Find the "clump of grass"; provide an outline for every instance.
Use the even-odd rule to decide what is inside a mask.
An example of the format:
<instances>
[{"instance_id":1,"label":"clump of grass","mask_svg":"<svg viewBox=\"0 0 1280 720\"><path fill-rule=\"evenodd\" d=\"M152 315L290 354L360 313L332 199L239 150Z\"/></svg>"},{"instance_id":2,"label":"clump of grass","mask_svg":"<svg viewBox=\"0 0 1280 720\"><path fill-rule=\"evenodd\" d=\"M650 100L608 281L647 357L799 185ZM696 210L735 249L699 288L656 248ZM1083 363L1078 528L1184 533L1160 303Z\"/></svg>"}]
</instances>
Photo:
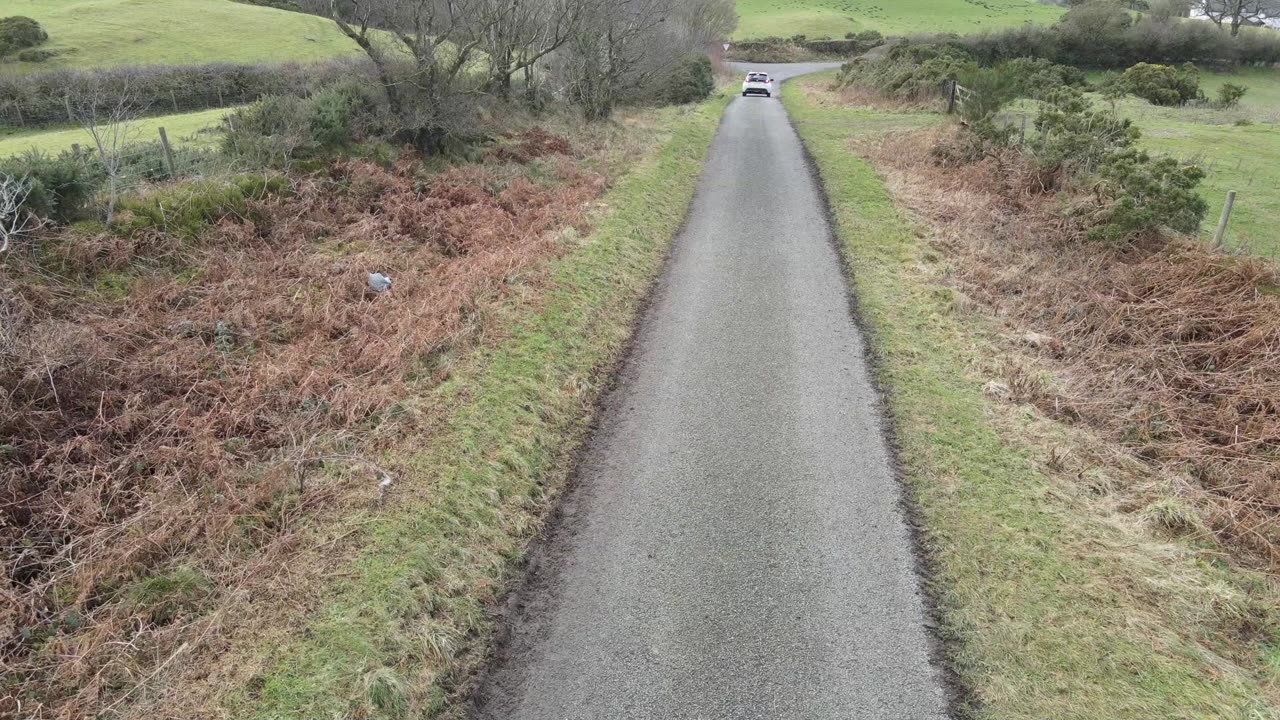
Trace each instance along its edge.
<instances>
[{"instance_id":1,"label":"clump of grass","mask_svg":"<svg viewBox=\"0 0 1280 720\"><path fill-rule=\"evenodd\" d=\"M1193 507L1176 497L1163 497L1148 505L1142 513L1147 522L1162 531L1177 535L1202 535L1204 528L1202 520Z\"/></svg>"},{"instance_id":2,"label":"clump of grass","mask_svg":"<svg viewBox=\"0 0 1280 720\"><path fill-rule=\"evenodd\" d=\"M366 679L366 685L370 705L385 717L400 718L406 717L409 710L409 699L406 684L395 671L389 668L379 668L369 673Z\"/></svg>"},{"instance_id":3,"label":"clump of grass","mask_svg":"<svg viewBox=\"0 0 1280 720\"><path fill-rule=\"evenodd\" d=\"M143 577L129 587L127 594L134 607L145 615L150 623L164 626L183 614L198 611L201 605L214 591L208 578L196 568L180 567L160 574Z\"/></svg>"}]
</instances>

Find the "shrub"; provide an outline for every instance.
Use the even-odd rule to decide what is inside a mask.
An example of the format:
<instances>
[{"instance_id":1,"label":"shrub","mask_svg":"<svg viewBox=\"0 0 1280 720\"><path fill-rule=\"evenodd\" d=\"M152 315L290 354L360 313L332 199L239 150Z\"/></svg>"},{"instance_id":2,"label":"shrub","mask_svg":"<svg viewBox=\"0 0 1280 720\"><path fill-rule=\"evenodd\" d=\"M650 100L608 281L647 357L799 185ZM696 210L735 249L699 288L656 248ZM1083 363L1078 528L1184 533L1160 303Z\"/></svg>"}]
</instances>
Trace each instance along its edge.
<instances>
[{"instance_id":1,"label":"shrub","mask_svg":"<svg viewBox=\"0 0 1280 720\"><path fill-rule=\"evenodd\" d=\"M937 94L945 81L955 80L963 73L977 70L977 65L969 54L963 50L949 46L916 44L902 42L893 46L884 57L873 61L859 60L843 65L838 80L843 85L857 85L869 88L890 96L914 98Z\"/></svg>"},{"instance_id":2,"label":"shrub","mask_svg":"<svg viewBox=\"0 0 1280 720\"><path fill-rule=\"evenodd\" d=\"M21 62L41 63L58 55L56 51L37 49L27 49L17 53L17 59Z\"/></svg>"},{"instance_id":3,"label":"shrub","mask_svg":"<svg viewBox=\"0 0 1280 720\"><path fill-rule=\"evenodd\" d=\"M39 216L63 222L68 222L80 218L103 180L99 172L68 152L55 156L33 150L21 155L0 160L0 174L31 178L33 186L26 203L28 209Z\"/></svg>"},{"instance_id":4,"label":"shrub","mask_svg":"<svg viewBox=\"0 0 1280 720\"><path fill-rule=\"evenodd\" d=\"M1194 65L1187 64L1180 68L1147 63L1138 63L1125 71L1119 78L1120 86L1128 93L1142 98L1155 105L1168 106L1182 105L1204 97L1199 85L1199 73Z\"/></svg>"},{"instance_id":5,"label":"shrub","mask_svg":"<svg viewBox=\"0 0 1280 720\"><path fill-rule=\"evenodd\" d=\"M11 16L0 19L0 58L16 51L33 47L47 41L48 35L33 18L21 16Z\"/></svg>"},{"instance_id":6,"label":"shrub","mask_svg":"<svg viewBox=\"0 0 1280 720\"><path fill-rule=\"evenodd\" d=\"M1248 89L1243 86L1231 83L1224 83L1217 91L1216 105L1220 108L1227 109L1236 107L1240 101L1246 94Z\"/></svg>"},{"instance_id":7,"label":"shrub","mask_svg":"<svg viewBox=\"0 0 1280 720\"><path fill-rule=\"evenodd\" d=\"M715 83L712 65L709 58L704 55L695 55L685 59L675 68L663 90L663 100L670 104L682 104L702 101L710 96L714 89Z\"/></svg>"},{"instance_id":8,"label":"shrub","mask_svg":"<svg viewBox=\"0 0 1280 720\"><path fill-rule=\"evenodd\" d=\"M1054 89L1062 86L1083 88L1088 84L1085 72L1077 68L1057 64L1042 58L1023 57L998 63L995 67L1000 73L1009 76L1018 97L1040 98Z\"/></svg>"},{"instance_id":9,"label":"shrub","mask_svg":"<svg viewBox=\"0 0 1280 720\"><path fill-rule=\"evenodd\" d=\"M1090 238L1117 241L1128 240L1164 226L1185 233L1197 232L1208 208L1206 201L1194 190L1206 174L1196 165L1184 165L1172 158L1153 159L1144 151L1128 148L1108 157L1101 167L1098 194L1113 201L1103 222L1090 231Z\"/></svg>"},{"instance_id":10,"label":"shrub","mask_svg":"<svg viewBox=\"0 0 1280 720\"><path fill-rule=\"evenodd\" d=\"M972 68L960 72L957 79L970 93L959 109L962 116L976 134L984 139L1002 144L1008 140L1009 133L995 125L995 116L1005 104L1018 96L1020 89L1019 78L1005 66L990 69Z\"/></svg>"},{"instance_id":11,"label":"shrub","mask_svg":"<svg viewBox=\"0 0 1280 720\"><path fill-rule=\"evenodd\" d=\"M323 88L307 100L308 125L312 139L319 148L335 148L347 146L359 139L376 123L380 108L379 99L364 85L346 80Z\"/></svg>"},{"instance_id":12,"label":"shrub","mask_svg":"<svg viewBox=\"0 0 1280 720\"><path fill-rule=\"evenodd\" d=\"M1095 108L1079 89L1060 87L1047 95L1041 105L1035 121L1037 135L1029 145L1042 171L1079 177L1096 171L1112 153L1131 147L1141 136L1130 120L1120 118L1112 111Z\"/></svg>"},{"instance_id":13,"label":"shrub","mask_svg":"<svg viewBox=\"0 0 1280 720\"><path fill-rule=\"evenodd\" d=\"M222 148L229 155L249 159L264 166L277 166L288 163L297 156L304 156L311 151L306 103L302 98L287 96L269 96L224 117Z\"/></svg>"},{"instance_id":14,"label":"shrub","mask_svg":"<svg viewBox=\"0 0 1280 720\"><path fill-rule=\"evenodd\" d=\"M288 192L288 180L282 176L260 175L245 175L229 181L204 181L161 188L142 196L122 199L114 229L125 236L145 230L154 229L188 239L195 238L206 226L228 217L247 217L251 216L249 202Z\"/></svg>"},{"instance_id":15,"label":"shrub","mask_svg":"<svg viewBox=\"0 0 1280 720\"><path fill-rule=\"evenodd\" d=\"M349 145L375 124L379 108L375 97L355 83L334 84L307 98L288 96L269 96L224 118L223 150L234 157L250 159L259 166L283 166L295 159L313 158L324 152Z\"/></svg>"}]
</instances>

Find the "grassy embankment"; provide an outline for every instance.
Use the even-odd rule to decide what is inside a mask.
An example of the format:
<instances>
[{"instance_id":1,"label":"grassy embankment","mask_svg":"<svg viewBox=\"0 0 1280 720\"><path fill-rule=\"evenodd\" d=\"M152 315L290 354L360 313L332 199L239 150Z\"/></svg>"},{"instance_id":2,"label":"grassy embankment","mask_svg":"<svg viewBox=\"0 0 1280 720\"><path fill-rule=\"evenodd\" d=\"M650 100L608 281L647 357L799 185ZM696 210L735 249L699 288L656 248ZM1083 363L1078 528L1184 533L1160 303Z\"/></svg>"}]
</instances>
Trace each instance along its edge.
<instances>
[{"instance_id":1,"label":"grassy embankment","mask_svg":"<svg viewBox=\"0 0 1280 720\"><path fill-rule=\"evenodd\" d=\"M243 63L310 61L359 54L358 48L329 20L315 16L222 0L0 0L0 16L23 15L36 19L49 34L49 41L39 48L58 52L57 56L41 63L10 61L0 64L0 73L33 72L63 68L91 69L125 65L174 65L216 62Z\"/></svg>"},{"instance_id":2,"label":"grassy embankment","mask_svg":"<svg viewBox=\"0 0 1280 720\"><path fill-rule=\"evenodd\" d=\"M813 38L825 36L838 38L849 32L872 30L899 35L930 32L947 32L966 33L1019 25L1027 21L1051 23L1062 13L1062 9L1029 0L987 0L983 2L968 0L895 0L889 3L878 0L738 0L737 7L741 19L734 37L740 39L771 37L789 37L800 34Z\"/></svg>"},{"instance_id":3,"label":"grassy embankment","mask_svg":"<svg viewBox=\"0 0 1280 720\"><path fill-rule=\"evenodd\" d=\"M223 117L235 109L229 108L177 114L140 119L133 123L128 138L130 142L150 142L158 139L158 128L164 127L173 146L186 145L208 146L216 143L217 133L205 132L219 127ZM52 130L29 130L0 132L0 158L21 154L33 149L50 154L56 154L69 149L77 143L87 148L92 145L92 138L86 131L79 128Z\"/></svg>"},{"instance_id":4,"label":"grassy embankment","mask_svg":"<svg viewBox=\"0 0 1280 720\"><path fill-rule=\"evenodd\" d=\"M450 410L432 440L410 456L386 459L387 464L414 468L396 494L403 499L388 510L360 512L342 521L342 527L317 530L317 539L357 534L358 555L337 576L301 635L273 639L251 651L247 664L264 668L248 687L224 688L235 696L224 699L234 716L245 718L315 717L366 712L377 718L419 717L449 710L448 688L485 645L489 627L485 608L498 597L529 538L537 531L570 466L573 450L582 440L609 367L625 348L639 304L653 281L690 200L727 95L701 106L664 111L667 139L656 156L640 164L604 197L605 210L597 229L577 249L554 265L551 289L535 307L510 305L505 312L503 342L476 352L424 401Z\"/></svg>"},{"instance_id":5,"label":"grassy embankment","mask_svg":"<svg viewBox=\"0 0 1280 720\"><path fill-rule=\"evenodd\" d=\"M1218 638L1226 618L1247 617L1274 598L1259 577L1225 567L1214 550L1152 534L1135 513L1120 513L1099 499L1081 479L1140 471L1120 465L1080 470L1063 456L1094 457L1104 442L1082 430L1052 422L1029 406L992 401L982 392L993 362L1005 352L994 326L946 286L948 259L929 243L929 232L899 210L880 176L856 151L856 142L940 122L937 116L878 112L844 107L817 77L796 82L783 98L821 173L864 319L877 352L911 496L918 513L932 565L931 590L940 607L952 665L970 694L970 713L978 718L1274 718L1275 662L1266 649L1269 638ZM1233 661L1214 651L1224 641L1242 646Z\"/></svg>"}]
</instances>

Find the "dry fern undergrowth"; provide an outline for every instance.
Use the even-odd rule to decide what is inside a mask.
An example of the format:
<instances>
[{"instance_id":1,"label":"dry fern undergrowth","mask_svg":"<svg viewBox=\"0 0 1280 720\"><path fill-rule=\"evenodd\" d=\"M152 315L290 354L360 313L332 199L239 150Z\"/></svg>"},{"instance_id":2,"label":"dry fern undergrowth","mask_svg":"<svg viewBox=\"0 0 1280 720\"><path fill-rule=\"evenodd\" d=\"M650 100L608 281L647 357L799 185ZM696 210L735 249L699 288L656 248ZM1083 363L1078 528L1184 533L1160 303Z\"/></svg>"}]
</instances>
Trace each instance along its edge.
<instances>
[{"instance_id":1,"label":"dry fern undergrowth","mask_svg":"<svg viewBox=\"0 0 1280 720\"><path fill-rule=\"evenodd\" d=\"M1184 497L1150 497L1134 500L1154 522L1172 531L1204 527L1250 563L1274 571L1280 567L1280 300L1276 268L1257 258L1219 255L1188 240L1153 237L1120 248L1085 241L1077 212L1069 212L1070 198L1044 193L1045 179L1015 153L992 155L975 164L944 169L931 162L929 149L953 141L947 129L898 136L863 149L888 179L897 199L927 220L936 232L934 246L946 256L951 281L969 301L978 303L1007 326L1011 338L1039 359L1047 374L1010 367L1006 392L1036 405L1051 418L1089 426L1126 446L1134 455L1185 481L1166 486Z\"/></svg>"},{"instance_id":2,"label":"dry fern undergrowth","mask_svg":"<svg viewBox=\"0 0 1280 720\"><path fill-rule=\"evenodd\" d=\"M46 237L44 256L8 257L0 283L0 539L6 549L0 592L0 715L77 719L110 710L191 645L237 621L211 609L227 598L274 595L281 605L258 610L287 615L306 603L307 588L286 576L308 572L289 564L299 552L294 531L303 520L347 503L376 501L378 479L397 472L370 462L416 422L405 399L446 376L450 359L492 331L492 308L514 296L536 303L546 261L568 248L573 229L585 233L588 206L605 189L605 176L584 167L609 165L604 137L573 149L565 139L535 128L507 138L482 163L432 172L408 154L390 170L362 160L337 161L325 172L299 178L290 197L255 203L251 219L226 219L187 245L158 233L124 239L107 235ZM369 292L365 277L370 271L390 274L395 286L385 295Z\"/></svg>"}]
</instances>

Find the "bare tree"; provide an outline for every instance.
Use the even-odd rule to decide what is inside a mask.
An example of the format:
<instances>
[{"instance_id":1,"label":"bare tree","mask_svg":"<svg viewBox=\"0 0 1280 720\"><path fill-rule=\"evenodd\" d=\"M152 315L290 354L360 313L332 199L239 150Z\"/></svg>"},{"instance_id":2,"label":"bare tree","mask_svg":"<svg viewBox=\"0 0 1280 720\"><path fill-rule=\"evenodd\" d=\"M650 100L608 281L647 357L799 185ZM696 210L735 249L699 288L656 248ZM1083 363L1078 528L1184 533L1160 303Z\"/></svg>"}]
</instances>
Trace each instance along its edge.
<instances>
[{"instance_id":1,"label":"bare tree","mask_svg":"<svg viewBox=\"0 0 1280 720\"><path fill-rule=\"evenodd\" d=\"M450 130L450 119L464 101L465 71L473 65L492 29L501 22L503 4L490 0L330 0L330 16L342 31L365 51L376 67L393 112L416 145L424 149L434 149Z\"/></svg>"},{"instance_id":2,"label":"bare tree","mask_svg":"<svg viewBox=\"0 0 1280 720\"><path fill-rule=\"evenodd\" d=\"M1280 19L1280 0L1195 0L1194 5L1197 11L1220 27L1229 26L1232 36L1238 36L1241 27L1245 25L1261 25L1271 20Z\"/></svg>"},{"instance_id":3,"label":"bare tree","mask_svg":"<svg viewBox=\"0 0 1280 720\"><path fill-rule=\"evenodd\" d=\"M603 0L490 0L492 5L489 11L494 20L487 33L483 47L490 66L488 87L504 97L509 96L512 78L517 72L525 72L526 82L531 82L532 68L545 57L562 47L572 38L590 7Z\"/></svg>"},{"instance_id":4,"label":"bare tree","mask_svg":"<svg viewBox=\"0 0 1280 720\"><path fill-rule=\"evenodd\" d=\"M39 229L43 224L42 220L25 207L34 187L33 181L25 176L20 178L2 174L0 178L0 253L5 252L13 242Z\"/></svg>"},{"instance_id":5,"label":"bare tree","mask_svg":"<svg viewBox=\"0 0 1280 720\"><path fill-rule=\"evenodd\" d=\"M646 92L657 81L665 77L675 65L691 54L706 52L710 44L726 36L737 23L732 0L607 0L588 5L576 31L566 45L560 61L567 93L583 106L587 118L596 120L608 118L621 100Z\"/></svg>"},{"instance_id":6,"label":"bare tree","mask_svg":"<svg viewBox=\"0 0 1280 720\"><path fill-rule=\"evenodd\" d=\"M138 135L133 121L143 112L127 82L120 88L109 89L102 83L92 78L85 84L70 90L65 99L69 117L91 137L95 151L94 158L106 177L107 202L105 210L105 219L108 224L112 221L119 196L125 185L124 170L124 147Z\"/></svg>"}]
</instances>

